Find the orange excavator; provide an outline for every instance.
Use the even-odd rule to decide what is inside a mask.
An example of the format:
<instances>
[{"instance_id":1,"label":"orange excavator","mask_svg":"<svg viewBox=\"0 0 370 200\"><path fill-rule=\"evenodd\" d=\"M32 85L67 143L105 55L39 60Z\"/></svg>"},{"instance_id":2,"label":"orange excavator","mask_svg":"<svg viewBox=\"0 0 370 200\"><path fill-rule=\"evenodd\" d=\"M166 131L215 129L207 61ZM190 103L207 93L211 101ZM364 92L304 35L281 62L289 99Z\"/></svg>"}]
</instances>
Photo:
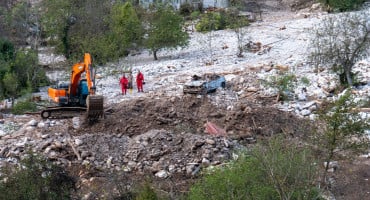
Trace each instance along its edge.
<instances>
[{"instance_id":1,"label":"orange excavator","mask_svg":"<svg viewBox=\"0 0 370 200\"><path fill-rule=\"evenodd\" d=\"M83 61L77 63L73 65L72 70L71 78L69 83L64 84L60 84L55 87L48 88L48 95L50 99L59 105L53 107L49 107L41 111L41 117L45 119L48 118L54 118L69 117L76 113L87 112L87 118L91 121L96 120L104 116L104 109L103 105L104 101L104 97L101 95L96 95L95 76L95 72L92 66L92 61L90 53L85 53Z\"/></svg>"}]
</instances>

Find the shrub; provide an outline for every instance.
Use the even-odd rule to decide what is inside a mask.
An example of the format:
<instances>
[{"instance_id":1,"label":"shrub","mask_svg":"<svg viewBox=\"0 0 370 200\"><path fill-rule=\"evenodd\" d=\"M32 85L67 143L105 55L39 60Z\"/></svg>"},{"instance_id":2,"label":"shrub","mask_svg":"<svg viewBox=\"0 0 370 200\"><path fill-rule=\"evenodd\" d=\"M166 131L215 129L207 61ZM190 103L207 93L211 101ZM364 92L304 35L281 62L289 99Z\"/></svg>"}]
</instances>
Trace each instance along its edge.
<instances>
[{"instance_id":1,"label":"shrub","mask_svg":"<svg viewBox=\"0 0 370 200\"><path fill-rule=\"evenodd\" d=\"M140 189L136 196L135 200L157 200L159 199L155 191L148 182L145 182L141 188Z\"/></svg>"},{"instance_id":2,"label":"shrub","mask_svg":"<svg viewBox=\"0 0 370 200\"><path fill-rule=\"evenodd\" d=\"M275 76L271 76L268 80L264 82L264 84L270 87L274 88L278 91L278 95L276 101L281 100L283 101L289 99L291 93L295 86L297 81L295 75L290 73L283 73L283 74Z\"/></svg>"},{"instance_id":3,"label":"shrub","mask_svg":"<svg viewBox=\"0 0 370 200\"><path fill-rule=\"evenodd\" d=\"M370 129L370 124L369 119L362 117L356 110L360 103L361 102L356 102L350 90L346 90L335 102L324 102L319 111L319 119L325 124L321 127L321 131L316 132L314 139L315 144L319 147L320 154L322 157L323 161L328 163L334 159L338 159L340 157L340 153L346 152L346 155L353 157L353 154L357 154L365 152L369 148L368 137L365 131ZM326 165L322 180L327 181L327 171L330 165Z\"/></svg>"},{"instance_id":4,"label":"shrub","mask_svg":"<svg viewBox=\"0 0 370 200\"><path fill-rule=\"evenodd\" d=\"M277 199L317 199L319 193L314 184L316 178L317 172L311 152L307 149L300 149L293 145L288 145L279 137L271 139L266 145L259 145L249 153L244 153L237 161L230 163L227 167L219 168L207 175L200 181L191 187L188 198L192 200L213 199L223 199L227 200L242 199L268 199L272 200Z\"/></svg>"},{"instance_id":5,"label":"shrub","mask_svg":"<svg viewBox=\"0 0 370 200\"><path fill-rule=\"evenodd\" d=\"M0 182L0 199L14 200L23 199L33 199L56 200L70 199L70 193L74 186L75 181L61 168L56 166L37 155L30 153L24 159L20 161L20 165L16 168L8 167L2 170L1 179L6 181Z\"/></svg>"},{"instance_id":6,"label":"shrub","mask_svg":"<svg viewBox=\"0 0 370 200\"><path fill-rule=\"evenodd\" d=\"M193 20L198 19L201 14L200 11L194 11L190 14L190 18Z\"/></svg>"},{"instance_id":7,"label":"shrub","mask_svg":"<svg viewBox=\"0 0 370 200\"><path fill-rule=\"evenodd\" d=\"M12 111L13 114L24 114L26 112L33 112L37 110L37 108L36 103L35 103L31 101L21 101L19 102L18 102L13 106Z\"/></svg>"},{"instance_id":8,"label":"shrub","mask_svg":"<svg viewBox=\"0 0 370 200\"><path fill-rule=\"evenodd\" d=\"M341 12L346 11L353 10L357 8L365 2L364 0L320 0L320 2L321 2L333 9L335 11L339 11Z\"/></svg>"},{"instance_id":9,"label":"shrub","mask_svg":"<svg viewBox=\"0 0 370 200\"><path fill-rule=\"evenodd\" d=\"M202 15L200 20L196 25L196 30L199 32L208 32L214 30L221 30L225 28L224 19L220 12L210 12Z\"/></svg>"},{"instance_id":10,"label":"shrub","mask_svg":"<svg viewBox=\"0 0 370 200\"><path fill-rule=\"evenodd\" d=\"M192 13L194 9L192 5L189 3L183 3L185 4L181 4L180 7L179 11L182 16L188 16Z\"/></svg>"}]
</instances>

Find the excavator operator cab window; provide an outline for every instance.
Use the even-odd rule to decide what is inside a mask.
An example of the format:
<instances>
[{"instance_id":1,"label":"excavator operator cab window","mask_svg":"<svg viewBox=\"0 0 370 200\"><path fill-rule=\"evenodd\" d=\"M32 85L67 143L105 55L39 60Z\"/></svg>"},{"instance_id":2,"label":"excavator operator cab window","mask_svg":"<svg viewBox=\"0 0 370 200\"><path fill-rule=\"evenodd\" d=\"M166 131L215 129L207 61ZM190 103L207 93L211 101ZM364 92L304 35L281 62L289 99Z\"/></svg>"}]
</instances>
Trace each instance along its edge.
<instances>
[{"instance_id":1,"label":"excavator operator cab window","mask_svg":"<svg viewBox=\"0 0 370 200\"><path fill-rule=\"evenodd\" d=\"M58 83L58 87L57 85L58 89L68 89L69 87L69 83L63 82Z\"/></svg>"}]
</instances>

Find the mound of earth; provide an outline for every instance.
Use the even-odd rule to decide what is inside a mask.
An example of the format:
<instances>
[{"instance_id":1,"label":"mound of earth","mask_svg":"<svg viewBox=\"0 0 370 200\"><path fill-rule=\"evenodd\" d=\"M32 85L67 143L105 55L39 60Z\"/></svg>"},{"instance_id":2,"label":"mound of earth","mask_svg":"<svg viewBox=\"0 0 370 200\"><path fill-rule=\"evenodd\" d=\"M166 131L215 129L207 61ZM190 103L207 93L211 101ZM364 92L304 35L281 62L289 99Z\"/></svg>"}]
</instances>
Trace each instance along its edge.
<instances>
[{"instance_id":1,"label":"mound of earth","mask_svg":"<svg viewBox=\"0 0 370 200\"><path fill-rule=\"evenodd\" d=\"M233 107L222 107L213 104L210 99L212 98L189 95L183 96L157 99L145 98L137 99L130 101L125 101L112 106L108 109L110 113L99 123L81 130L77 134L82 134L88 132L105 132L108 130L113 134L123 134L132 137L154 129L158 129L171 130L175 133L183 133L204 134L204 126L207 122L211 122L225 129L227 133L228 137L242 139L256 140L260 136L270 136L280 133L288 134L292 136L297 136L301 133L307 133L311 130L306 120L297 117L292 113L281 111L274 107L267 105L263 106L245 101L236 103Z\"/></svg>"}]
</instances>

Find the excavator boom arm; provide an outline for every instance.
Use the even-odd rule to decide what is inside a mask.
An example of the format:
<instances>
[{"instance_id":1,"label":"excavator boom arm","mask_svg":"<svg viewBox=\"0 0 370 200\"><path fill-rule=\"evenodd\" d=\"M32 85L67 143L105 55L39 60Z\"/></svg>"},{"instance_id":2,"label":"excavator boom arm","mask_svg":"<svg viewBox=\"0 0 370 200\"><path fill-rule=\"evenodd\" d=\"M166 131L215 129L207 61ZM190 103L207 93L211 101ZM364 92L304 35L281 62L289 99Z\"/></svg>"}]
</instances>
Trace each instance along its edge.
<instances>
[{"instance_id":1,"label":"excavator boom arm","mask_svg":"<svg viewBox=\"0 0 370 200\"><path fill-rule=\"evenodd\" d=\"M95 81L94 79L95 75L92 67L91 56L89 53L85 53L83 62L80 62L73 65L72 70L71 79L70 81L69 94L74 95L76 95L79 81L81 78L81 74L85 72L86 74L87 83L89 92L89 94L95 94Z\"/></svg>"}]
</instances>

